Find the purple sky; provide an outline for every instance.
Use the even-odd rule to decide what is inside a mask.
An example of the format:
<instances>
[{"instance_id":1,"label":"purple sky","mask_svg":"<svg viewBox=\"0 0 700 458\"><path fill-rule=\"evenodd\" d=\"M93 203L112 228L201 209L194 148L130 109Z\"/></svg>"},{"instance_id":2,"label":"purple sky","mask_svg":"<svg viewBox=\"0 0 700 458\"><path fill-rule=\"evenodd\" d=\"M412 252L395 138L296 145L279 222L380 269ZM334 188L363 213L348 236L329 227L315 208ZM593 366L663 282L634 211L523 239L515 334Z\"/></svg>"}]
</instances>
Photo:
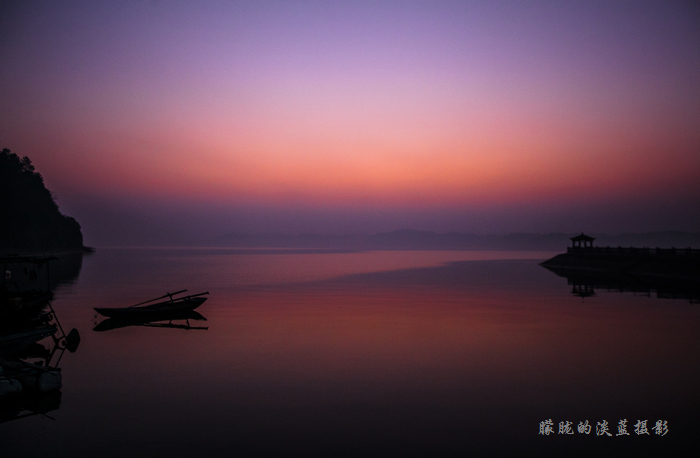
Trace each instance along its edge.
<instances>
[{"instance_id":1,"label":"purple sky","mask_svg":"<svg viewBox=\"0 0 700 458\"><path fill-rule=\"evenodd\" d=\"M478 233L683 230L700 231L700 5L692 1L346 2L26 2L0 5L0 146L30 157L66 213L81 221L87 244L187 243L229 232L371 232L407 228Z\"/></svg>"}]
</instances>

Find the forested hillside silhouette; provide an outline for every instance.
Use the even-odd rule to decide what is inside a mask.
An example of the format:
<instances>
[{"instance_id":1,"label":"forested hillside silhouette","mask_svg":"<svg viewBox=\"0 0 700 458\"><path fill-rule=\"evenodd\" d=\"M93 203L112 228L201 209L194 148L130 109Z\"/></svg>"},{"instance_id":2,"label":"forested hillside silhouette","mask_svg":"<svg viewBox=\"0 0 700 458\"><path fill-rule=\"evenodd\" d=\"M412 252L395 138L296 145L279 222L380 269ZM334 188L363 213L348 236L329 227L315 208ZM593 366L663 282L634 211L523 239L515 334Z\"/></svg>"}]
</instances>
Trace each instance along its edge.
<instances>
[{"instance_id":1,"label":"forested hillside silhouette","mask_svg":"<svg viewBox=\"0 0 700 458\"><path fill-rule=\"evenodd\" d=\"M45 187L42 175L36 171L28 157L21 158L7 149L0 151L0 254L74 251L83 249L83 238L80 225L74 218L61 214L51 192Z\"/></svg>"}]
</instances>

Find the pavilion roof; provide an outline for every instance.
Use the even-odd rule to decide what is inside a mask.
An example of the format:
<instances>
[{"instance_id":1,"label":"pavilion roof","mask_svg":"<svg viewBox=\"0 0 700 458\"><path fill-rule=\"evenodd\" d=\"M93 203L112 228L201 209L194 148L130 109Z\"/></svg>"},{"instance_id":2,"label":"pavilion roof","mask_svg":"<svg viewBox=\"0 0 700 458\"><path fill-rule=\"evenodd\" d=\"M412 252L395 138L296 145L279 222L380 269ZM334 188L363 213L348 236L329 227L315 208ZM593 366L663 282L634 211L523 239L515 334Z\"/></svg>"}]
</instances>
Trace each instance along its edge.
<instances>
[{"instance_id":1,"label":"pavilion roof","mask_svg":"<svg viewBox=\"0 0 700 458\"><path fill-rule=\"evenodd\" d=\"M582 232L581 234L574 237L571 237L570 239L575 242L580 241L587 241L591 242L596 238L586 235Z\"/></svg>"}]
</instances>

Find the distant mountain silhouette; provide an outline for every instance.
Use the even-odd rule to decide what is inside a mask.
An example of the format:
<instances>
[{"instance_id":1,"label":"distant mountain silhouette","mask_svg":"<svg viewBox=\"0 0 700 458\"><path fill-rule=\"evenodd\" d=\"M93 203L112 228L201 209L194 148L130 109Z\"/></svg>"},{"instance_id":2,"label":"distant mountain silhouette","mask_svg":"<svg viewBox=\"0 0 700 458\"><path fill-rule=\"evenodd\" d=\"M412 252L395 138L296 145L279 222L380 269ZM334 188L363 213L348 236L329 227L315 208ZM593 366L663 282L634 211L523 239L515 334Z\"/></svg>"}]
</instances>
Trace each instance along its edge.
<instances>
[{"instance_id":1,"label":"distant mountain silhouette","mask_svg":"<svg viewBox=\"0 0 700 458\"><path fill-rule=\"evenodd\" d=\"M465 233L439 233L428 231L406 230L398 230L370 235L357 234L341 235L300 234L293 235L285 234L257 234L231 233L220 237L212 242L219 246L251 247L310 248L364 250L531 250L563 250L569 240L567 234L548 234L544 235L534 234L480 235Z\"/></svg>"},{"instance_id":2,"label":"distant mountain silhouette","mask_svg":"<svg viewBox=\"0 0 700 458\"><path fill-rule=\"evenodd\" d=\"M266 234L232 233L226 234L207 243L217 246L268 248L307 248L361 250L523 250L546 251L564 251L570 243L571 234L560 233L540 234L515 233L504 235L482 235L466 233L438 233L430 231L406 230L369 234L324 235L311 233L299 234ZM603 246L670 246L682 247L693 246L700 247L700 233L670 232L643 233L641 234L622 234L616 235L594 234Z\"/></svg>"},{"instance_id":3,"label":"distant mountain silhouette","mask_svg":"<svg viewBox=\"0 0 700 458\"><path fill-rule=\"evenodd\" d=\"M74 218L61 214L50 191L45 187L43 178L35 169L28 157L20 158L8 149L3 149L0 153L0 214L2 223L0 225L0 253L31 253L76 251L85 249L83 245L83 237L79 223Z\"/></svg>"}]
</instances>

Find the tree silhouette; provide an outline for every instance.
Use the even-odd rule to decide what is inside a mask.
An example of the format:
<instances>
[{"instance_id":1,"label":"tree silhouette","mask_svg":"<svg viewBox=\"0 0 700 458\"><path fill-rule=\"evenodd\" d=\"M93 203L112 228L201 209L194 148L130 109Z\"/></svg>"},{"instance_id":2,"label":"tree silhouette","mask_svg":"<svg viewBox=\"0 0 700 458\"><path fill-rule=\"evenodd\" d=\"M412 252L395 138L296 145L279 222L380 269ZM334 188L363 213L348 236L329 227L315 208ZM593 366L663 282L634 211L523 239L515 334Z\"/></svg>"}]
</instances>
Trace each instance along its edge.
<instances>
[{"instance_id":1,"label":"tree silhouette","mask_svg":"<svg viewBox=\"0 0 700 458\"><path fill-rule=\"evenodd\" d=\"M21 158L6 148L0 152L0 252L44 252L76 250L83 248L83 238L79 223L73 218L61 214L51 192L45 187L42 175L38 173L28 157Z\"/></svg>"}]
</instances>

